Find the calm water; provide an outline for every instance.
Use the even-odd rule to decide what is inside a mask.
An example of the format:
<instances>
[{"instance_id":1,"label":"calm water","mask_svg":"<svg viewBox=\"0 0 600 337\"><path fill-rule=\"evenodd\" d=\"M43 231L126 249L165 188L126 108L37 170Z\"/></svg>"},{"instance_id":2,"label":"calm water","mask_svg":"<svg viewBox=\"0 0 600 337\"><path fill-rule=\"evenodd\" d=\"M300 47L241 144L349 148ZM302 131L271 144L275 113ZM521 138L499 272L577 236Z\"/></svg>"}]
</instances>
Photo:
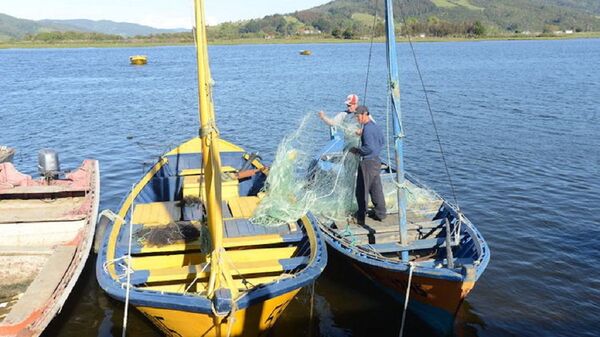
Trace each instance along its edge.
<instances>
[{"instance_id":1,"label":"calm water","mask_svg":"<svg viewBox=\"0 0 600 337\"><path fill-rule=\"evenodd\" d=\"M464 336L596 336L600 312L600 135L600 40L451 43L422 43L415 46L448 158L461 207L488 240L492 250L492 262L459 313L458 334ZM99 158L102 170L102 208L115 208L143 171L144 165L169 147L197 134L195 60L191 46L129 49L0 50L0 143L19 148L15 162L22 171L35 174L37 150L48 146L59 151L63 168L74 168L85 157ZM260 153L270 162L280 138L296 127L301 116L323 109L331 113L341 107L345 95L351 91L363 95L369 48L367 44L325 45L216 46L210 48L218 121L223 137ZM290 306L273 331L273 336L398 336L401 308L339 261L334 258L315 286L313 331L309 331L311 291L305 289ZM406 120L408 169L446 196L450 196L420 84L406 44L400 44L399 51L402 62L403 110ZM48 331L47 336L120 336L123 305L108 298L96 285L93 258L64 310ZM378 119L384 121L384 45L374 45L367 103ZM160 336L138 312L131 312L128 331L130 336ZM409 314L407 336L431 336L425 324ZM142 68L128 65L128 56L139 53L148 54L150 63ZM324 127L306 142L322 142L328 137ZM311 48L314 56L300 57L297 51Z\"/></svg>"}]
</instances>

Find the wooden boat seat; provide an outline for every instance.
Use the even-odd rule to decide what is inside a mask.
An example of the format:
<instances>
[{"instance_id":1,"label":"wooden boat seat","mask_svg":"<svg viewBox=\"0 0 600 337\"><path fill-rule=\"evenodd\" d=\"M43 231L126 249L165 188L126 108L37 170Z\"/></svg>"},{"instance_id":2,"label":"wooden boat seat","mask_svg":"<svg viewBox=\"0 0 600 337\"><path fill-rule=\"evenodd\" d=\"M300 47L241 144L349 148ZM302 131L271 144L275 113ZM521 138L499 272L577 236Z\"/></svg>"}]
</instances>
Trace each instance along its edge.
<instances>
[{"instance_id":1,"label":"wooden boat seat","mask_svg":"<svg viewBox=\"0 0 600 337\"><path fill-rule=\"evenodd\" d=\"M0 223L46 222L59 221L71 221L84 219L87 213L79 211L86 199L82 197L66 197L63 198L47 200L33 199L16 199L0 200Z\"/></svg>"},{"instance_id":2,"label":"wooden boat seat","mask_svg":"<svg viewBox=\"0 0 600 337\"><path fill-rule=\"evenodd\" d=\"M179 206L179 202L173 201L169 201L167 202L159 202L135 204L132 220L133 224L154 225L165 225L178 220L181 218L181 207Z\"/></svg>"},{"instance_id":3,"label":"wooden boat seat","mask_svg":"<svg viewBox=\"0 0 600 337\"><path fill-rule=\"evenodd\" d=\"M231 219L224 221L224 225L225 229L224 233L224 237L229 238L238 237L253 236L267 234L286 234L296 230L297 226L294 224L287 224L279 226L264 226L253 224L249 220L245 219Z\"/></svg>"},{"instance_id":4,"label":"wooden boat seat","mask_svg":"<svg viewBox=\"0 0 600 337\"><path fill-rule=\"evenodd\" d=\"M250 247L300 242L304 237L302 231L298 230L297 224L290 224L274 227L269 227L251 224L247 219L225 219L224 224L225 228L223 242L224 248ZM202 242L200 238L186 243L184 242L178 242L167 245L161 246L144 245L136 240L132 243L132 254L139 255L143 254L166 253L178 253L186 251L202 249ZM127 240L124 240L117 245L123 249L127 249ZM123 238L129 237L125 234Z\"/></svg>"},{"instance_id":5,"label":"wooden boat seat","mask_svg":"<svg viewBox=\"0 0 600 337\"><path fill-rule=\"evenodd\" d=\"M135 271L131 276L131 281L133 285L137 285L154 282L181 281L197 279L207 279L210 275L210 264L201 264L172 268L155 269ZM270 273L278 273L295 270L303 267L307 265L309 258L305 256L283 259L273 259L258 261L241 261L230 264L230 269L234 276L251 275Z\"/></svg>"},{"instance_id":6,"label":"wooden boat seat","mask_svg":"<svg viewBox=\"0 0 600 337\"><path fill-rule=\"evenodd\" d=\"M183 197L196 197L205 200L204 177L203 169L186 169L179 172L179 174L183 179ZM222 172L221 191L223 200L227 200L239 196L239 182L236 176L237 171L238 170L230 166L223 166L221 172Z\"/></svg>"},{"instance_id":7,"label":"wooden boat seat","mask_svg":"<svg viewBox=\"0 0 600 337\"><path fill-rule=\"evenodd\" d=\"M233 218L250 218L257 206L260 200L257 196L244 196L242 197L239 196L231 198L227 201Z\"/></svg>"},{"instance_id":8,"label":"wooden boat seat","mask_svg":"<svg viewBox=\"0 0 600 337\"><path fill-rule=\"evenodd\" d=\"M43 309L44 306L51 297L64 277L64 273L72 262L77 246L58 246L49 258L37 276L17 303L13 307L4 320L4 324L16 324L26 319L34 311Z\"/></svg>"},{"instance_id":9,"label":"wooden boat seat","mask_svg":"<svg viewBox=\"0 0 600 337\"><path fill-rule=\"evenodd\" d=\"M425 250L443 248L446 246L445 242L445 238L436 238L432 239L416 240L403 247L400 243L396 242L362 245L361 248L368 250L373 250L376 252L381 254L399 252L404 251L421 250ZM457 246L456 242L452 242L452 246Z\"/></svg>"}]
</instances>

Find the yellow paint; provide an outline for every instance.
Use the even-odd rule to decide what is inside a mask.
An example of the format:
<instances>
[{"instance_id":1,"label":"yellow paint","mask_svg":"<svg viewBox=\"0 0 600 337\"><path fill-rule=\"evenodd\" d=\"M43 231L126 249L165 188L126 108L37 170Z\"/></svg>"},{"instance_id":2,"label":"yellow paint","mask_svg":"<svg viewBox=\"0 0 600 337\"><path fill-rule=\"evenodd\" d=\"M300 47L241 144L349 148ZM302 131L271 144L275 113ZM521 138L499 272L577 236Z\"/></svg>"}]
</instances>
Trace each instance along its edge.
<instances>
[{"instance_id":1,"label":"yellow paint","mask_svg":"<svg viewBox=\"0 0 600 337\"><path fill-rule=\"evenodd\" d=\"M200 280L192 279L173 284L174 283L166 284L152 285L141 287L141 289L175 293L182 293L189 292L203 294L206 290L206 283L200 282ZM274 282L284 277L284 276L276 275L278 276L256 277L238 278L233 280L235 287L241 291L245 291L261 285Z\"/></svg>"},{"instance_id":2,"label":"yellow paint","mask_svg":"<svg viewBox=\"0 0 600 337\"><path fill-rule=\"evenodd\" d=\"M167 159L162 157L151 169L134 187L132 191L124 202L118 214L118 218L114 223L109 238L107 248L107 261L111 261L115 259L115 249L118 236L125 217L131 206L134 199L152 178L164 165L168 163ZM108 271L112 279L117 279L116 271L114 265L115 264L108 264Z\"/></svg>"},{"instance_id":3,"label":"yellow paint","mask_svg":"<svg viewBox=\"0 0 600 337\"><path fill-rule=\"evenodd\" d=\"M227 248L238 247L245 247L275 244L284 242L282 235L276 234L264 234L262 235L248 236L240 237L224 238L223 243L223 247Z\"/></svg>"},{"instance_id":4,"label":"yellow paint","mask_svg":"<svg viewBox=\"0 0 600 337\"><path fill-rule=\"evenodd\" d=\"M182 170L179 174L180 176L201 175L205 172L202 168L198 168L196 169L188 169ZM221 168L221 172L224 173L233 173L237 172L237 169L230 166L222 166Z\"/></svg>"},{"instance_id":5,"label":"yellow paint","mask_svg":"<svg viewBox=\"0 0 600 337\"><path fill-rule=\"evenodd\" d=\"M235 311L235 320L228 317L219 324L215 324L214 318L212 314L193 313L174 310L144 307L137 308L147 317L167 336L196 337L200 336L207 337L227 337L229 329L231 329L230 337L256 337L267 331L275 323L299 289L290 292L254 305L248 308Z\"/></svg>"},{"instance_id":6,"label":"yellow paint","mask_svg":"<svg viewBox=\"0 0 600 337\"><path fill-rule=\"evenodd\" d=\"M192 197L199 198L202 202L206 202L206 193L204 183L204 175L188 175L183 177L183 197ZM227 180L221 180L221 187L222 199L226 200L240 196L239 195L239 183L237 179L231 179Z\"/></svg>"},{"instance_id":7,"label":"yellow paint","mask_svg":"<svg viewBox=\"0 0 600 337\"><path fill-rule=\"evenodd\" d=\"M201 138L196 137L189 140L184 143L180 144L179 146L165 154L165 156L177 155L178 154L198 154L202 153L201 149L202 147L202 143ZM218 141L220 152L244 152L244 149L234 144L220 138L219 137Z\"/></svg>"},{"instance_id":8,"label":"yellow paint","mask_svg":"<svg viewBox=\"0 0 600 337\"><path fill-rule=\"evenodd\" d=\"M250 218L257 206L260 200L257 196L246 196L242 197L238 196L236 197L227 198L229 207L231 211L233 218Z\"/></svg>"},{"instance_id":9,"label":"yellow paint","mask_svg":"<svg viewBox=\"0 0 600 337\"><path fill-rule=\"evenodd\" d=\"M164 268L160 269L156 268L151 269L146 282L160 282L186 280L195 278L202 279L207 278L210 274L212 267L210 263L204 263L202 264L185 266L181 267ZM268 260L248 261L233 261L228 258L224 258L227 262L224 266L220 265L221 269L226 268L230 271L230 274L238 276L243 275L283 272L285 270L278 260L270 259L267 252L263 252L267 256Z\"/></svg>"},{"instance_id":10,"label":"yellow paint","mask_svg":"<svg viewBox=\"0 0 600 337\"><path fill-rule=\"evenodd\" d=\"M131 64L138 65L143 65L147 64L147 56L143 55L133 55L135 56L131 56L130 59Z\"/></svg>"},{"instance_id":11,"label":"yellow paint","mask_svg":"<svg viewBox=\"0 0 600 337\"><path fill-rule=\"evenodd\" d=\"M175 253L184 252L188 250L200 250L202 247L200 240L195 240L188 243L179 242L171 244L158 247L156 246L143 246L140 251L142 254L155 253Z\"/></svg>"},{"instance_id":12,"label":"yellow paint","mask_svg":"<svg viewBox=\"0 0 600 337\"><path fill-rule=\"evenodd\" d=\"M268 174L268 167L264 166L258 159L255 159L251 161L251 163L254 167L258 169L262 172L266 174ZM247 153L246 152L243 156L244 159L248 160L250 159L250 155Z\"/></svg>"},{"instance_id":13,"label":"yellow paint","mask_svg":"<svg viewBox=\"0 0 600 337\"><path fill-rule=\"evenodd\" d=\"M165 225L181 219L181 209L178 202L171 201L173 202L157 202L141 204L134 204L133 220L133 224L143 224L144 226L153 225Z\"/></svg>"},{"instance_id":14,"label":"yellow paint","mask_svg":"<svg viewBox=\"0 0 600 337\"><path fill-rule=\"evenodd\" d=\"M148 270L166 268L182 267L190 265L198 265L207 261L206 255L198 252L183 252L183 254L170 254L142 256L135 256L132 261L132 266L134 270ZM263 248L253 249L233 250L225 252L227 261L257 261L269 259L275 260L289 258L293 257L298 248L294 246L290 247Z\"/></svg>"}]
</instances>

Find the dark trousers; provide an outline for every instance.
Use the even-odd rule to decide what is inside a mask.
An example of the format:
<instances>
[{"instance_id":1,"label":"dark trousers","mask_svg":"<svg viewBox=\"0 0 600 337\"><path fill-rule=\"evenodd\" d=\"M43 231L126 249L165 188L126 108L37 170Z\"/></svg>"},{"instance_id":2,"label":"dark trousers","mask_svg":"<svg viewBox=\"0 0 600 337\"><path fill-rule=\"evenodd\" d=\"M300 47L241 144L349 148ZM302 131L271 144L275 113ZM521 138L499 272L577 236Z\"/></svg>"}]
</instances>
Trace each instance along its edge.
<instances>
[{"instance_id":1,"label":"dark trousers","mask_svg":"<svg viewBox=\"0 0 600 337\"><path fill-rule=\"evenodd\" d=\"M366 215L369 195L370 195L374 208L375 215L381 219L385 218L386 214L385 198L384 197L380 174L381 167L381 163L379 159L368 159L360 161L357 178L356 193L356 197L358 205L358 211L356 215L358 220L364 220Z\"/></svg>"}]
</instances>

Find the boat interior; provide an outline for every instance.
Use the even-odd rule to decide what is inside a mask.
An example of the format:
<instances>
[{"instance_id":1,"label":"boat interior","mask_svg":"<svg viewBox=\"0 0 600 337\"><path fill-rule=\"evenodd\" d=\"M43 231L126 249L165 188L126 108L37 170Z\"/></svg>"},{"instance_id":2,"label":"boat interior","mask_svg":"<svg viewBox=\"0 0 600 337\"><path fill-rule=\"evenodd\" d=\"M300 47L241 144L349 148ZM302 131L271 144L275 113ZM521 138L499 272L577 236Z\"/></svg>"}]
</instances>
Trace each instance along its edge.
<instances>
[{"instance_id":1,"label":"boat interior","mask_svg":"<svg viewBox=\"0 0 600 337\"><path fill-rule=\"evenodd\" d=\"M15 324L24 320L56 296L60 284L70 280L64 275L73 273L72 265L85 237L85 227L90 228L93 236L93 220L89 219L92 210L91 177L93 173L91 162L86 161L82 167L66 176L60 181L35 180L19 172L9 163L0 164L0 230L2 237L0 244L0 326Z\"/></svg>"},{"instance_id":2,"label":"boat interior","mask_svg":"<svg viewBox=\"0 0 600 337\"><path fill-rule=\"evenodd\" d=\"M201 167L200 140L195 138L163 156L161 160L139 185L140 189L131 207L124 205L122 211L127 221L131 218L132 240L131 284L140 290L180 293L205 293L210 275L210 240L206 222L206 216L203 175ZM259 158L226 141L220 140L222 171L222 209L224 224L224 257L239 295L262 285L290 277L307 266L314 253L307 231L307 216L297 221L274 227L269 227L253 224L250 219L260 200L260 191L265 181L268 168L264 167ZM115 258L126 256L129 248L129 225L122 225L115 246ZM123 269L116 265L121 282L125 282Z\"/></svg>"},{"instance_id":3,"label":"boat interior","mask_svg":"<svg viewBox=\"0 0 600 337\"><path fill-rule=\"evenodd\" d=\"M402 262L402 252L408 252L409 260L419 267L432 268L446 268L455 269L460 273L462 266L471 267L480 264L484 253L479 241L468 220L462 216L433 191L409 177L405 181L407 193L412 194L406 209L407 237L405 246L400 241L400 224L396 198L395 171L382 163L382 180L388 213L384 220L376 220L371 217L367 217L363 225L351 220L342 223L330 222L325 224L320 227L347 248L357 250L361 253L374 258L391 262Z\"/></svg>"}]
</instances>

